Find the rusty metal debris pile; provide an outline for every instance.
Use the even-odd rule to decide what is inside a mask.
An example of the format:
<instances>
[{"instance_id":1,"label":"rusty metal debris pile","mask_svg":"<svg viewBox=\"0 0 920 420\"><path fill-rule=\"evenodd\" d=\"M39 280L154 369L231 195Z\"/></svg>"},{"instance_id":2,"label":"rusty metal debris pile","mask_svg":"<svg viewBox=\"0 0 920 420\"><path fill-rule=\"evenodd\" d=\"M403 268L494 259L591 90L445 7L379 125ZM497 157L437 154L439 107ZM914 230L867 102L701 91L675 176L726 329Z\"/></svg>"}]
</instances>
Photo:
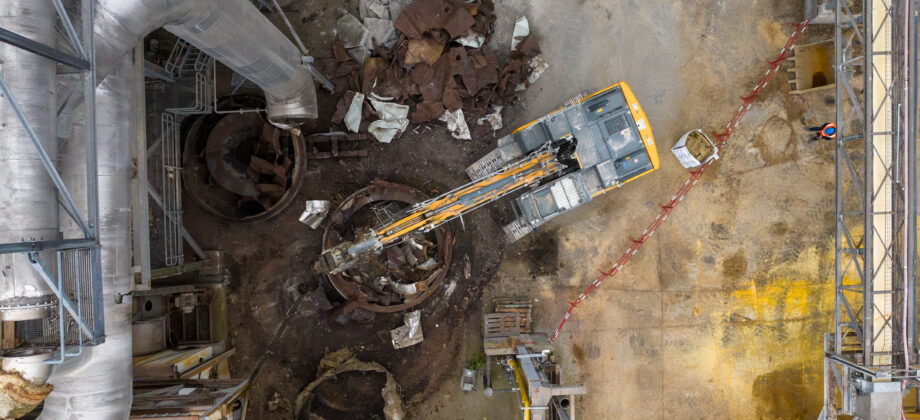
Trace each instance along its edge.
<instances>
[{"instance_id":1,"label":"rusty metal debris pile","mask_svg":"<svg viewBox=\"0 0 920 420\"><path fill-rule=\"evenodd\" d=\"M379 140L388 142L404 131L409 120L416 125L436 120L444 121L455 138L469 139L473 136L481 137L501 127L501 109L516 102L519 92L531 85L548 66L541 57L538 43L525 18L519 19L515 27L515 36L510 54L504 57L487 47L496 17L492 0L420 0L393 9L394 0L384 5L382 0L364 0L360 9L365 26L354 16L346 15L339 20L336 28L339 41L332 49L337 63L332 80L341 96L332 120L336 124L344 123L353 132L370 132ZM395 123L385 117L380 103L403 106L408 113L408 122L398 118ZM396 134L384 138L375 134L373 126L383 120ZM389 19L395 31L391 33L380 21Z\"/></svg>"},{"instance_id":2,"label":"rusty metal debris pile","mask_svg":"<svg viewBox=\"0 0 920 420\"><path fill-rule=\"evenodd\" d=\"M453 241L450 231L444 227L439 227L429 234L412 236L400 244L386 248L381 255L370 254L353 267L339 273L329 274L330 281L335 288L348 302L343 308L343 314L347 319L364 320L372 318L374 312L398 312L409 308L421 302L433 293L446 275L451 260ZM364 230L393 215L402 207L422 201L427 198L418 191L410 187L378 180L344 200L329 216L323 240L326 247L357 237Z\"/></svg>"}]
</instances>

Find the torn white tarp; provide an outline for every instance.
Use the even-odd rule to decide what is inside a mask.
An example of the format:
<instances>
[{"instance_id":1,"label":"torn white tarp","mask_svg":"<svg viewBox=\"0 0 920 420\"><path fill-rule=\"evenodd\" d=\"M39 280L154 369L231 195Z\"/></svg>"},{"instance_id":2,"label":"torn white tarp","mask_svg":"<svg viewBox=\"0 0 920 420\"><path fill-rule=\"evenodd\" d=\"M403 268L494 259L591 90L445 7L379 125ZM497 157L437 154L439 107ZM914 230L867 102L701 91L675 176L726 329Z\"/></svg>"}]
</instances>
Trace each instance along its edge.
<instances>
[{"instance_id":1,"label":"torn white tarp","mask_svg":"<svg viewBox=\"0 0 920 420\"><path fill-rule=\"evenodd\" d=\"M417 310L405 314L404 319L405 325L399 327L390 331L392 344L395 349L403 348L417 344L423 341L423 335L420 321L421 311Z\"/></svg>"},{"instance_id":2,"label":"torn white tarp","mask_svg":"<svg viewBox=\"0 0 920 420\"><path fill-rule=\"evenodd\" d=\"M383 101L391 98L383 98L371 93L371 104L380 117L380 119L371 123L369 129L370 134L374 136L378 141L385 143L390 143L397 136L403 133L408 126L409 122L407 117L409 112L409 106Z\"/></svg>"},{"instance_id":3,"label":"torn white tarp","mask_svg":"<svg viewBox=\"0 0 920 420\"><path fill-rule=\"evenodd\" d=\"M324 200L307 200L306 203L305 210L300 217L299 221L307 225L312 229L316 229L325 217L329 210L330 206L330 201Z\"/></svg>"},{"instance_id":4,"label":"torn white tarp","mask_svg":"<svg viewBox=\"0 0 920 420\"><path fill-rule=\"evenodd\" d=\"M459 139L470 140L471 136L470 131L464 118L462 108L457 110L454 112L447 111L438 119L447 123L447 127L453 137Z\"/></svg>"},{"instance_id":5,"label":"torn white tarp","mask_svg":"<svg viewBox=\"0 0 920 420\"><path fill-rule=\"evenodd\" d=\"M364 99L364 95L360 93L355 93L354 97L344 118L345 124L348 130L357 133L360 127L361 123L362 111Z\"/></svg>"},{"instance_id":6,"label":"torn white tarp","mask_svg":"<svg viewBox=\"0 0 920 420\"><path fill-rule=\"evenodd\" d=\"M494 105L493 108L493 113L488 114L481 118L477 120L477 125L489 124L493 131L498 130L502 128L502 122L501 111L503 108L502 106Z\"/></svg>"},{"instance_id":7,"label":"torn white tarp","mask_svg":"<svg viewBox=\"0 0 920 420\"><path fill-rule=\"evenodd\" d=\"M512 38L511 43L511 51L515 51L519 43L530 34L529 23L526 17L520 17L515 23L513 30Z\"/></svg>"},{"instance_id":8,"label":"torn white tarp","mask_svg":"<svg viewBox=\"0 0 920 420\"><path fill-rule=\"evenodd\" d=\"M486 37L476 32L469 28L459 39L458 37L455 41L462 45L466 47L473 48L479 48L483 45Z\"/></svg>"}]
</instances>

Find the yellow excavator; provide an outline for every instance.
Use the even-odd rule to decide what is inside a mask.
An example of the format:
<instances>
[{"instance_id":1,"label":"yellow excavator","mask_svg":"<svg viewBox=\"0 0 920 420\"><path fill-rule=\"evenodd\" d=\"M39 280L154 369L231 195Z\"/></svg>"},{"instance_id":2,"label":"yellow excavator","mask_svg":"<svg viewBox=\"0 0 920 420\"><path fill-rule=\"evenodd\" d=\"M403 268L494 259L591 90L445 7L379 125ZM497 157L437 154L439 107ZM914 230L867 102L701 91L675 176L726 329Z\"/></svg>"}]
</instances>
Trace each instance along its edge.
<instances>
[{"instance_id":1,"label":"yellow excavator","mask_svg":"<svg viewBox=\"0 0 920 420\"><path fill-rule=\"evenodd\" d=\"M466 169L472 182L436 197L410 206L402 210L389 220L365 232L353 241L346 241L324 250L317 265L320 272L337 273L353 266L359 256L379 253L387 246L399 243L409 235L427 232L486 204L528 188L514 200L515 220L503 228L510 241L518 240L551 218L587 202L597 196L658 169L659 159L647 117L627 84L620 82L586 97L573 99L563 107L523 126L498 141L498 147Z\"/></svg>"}]
</instances>

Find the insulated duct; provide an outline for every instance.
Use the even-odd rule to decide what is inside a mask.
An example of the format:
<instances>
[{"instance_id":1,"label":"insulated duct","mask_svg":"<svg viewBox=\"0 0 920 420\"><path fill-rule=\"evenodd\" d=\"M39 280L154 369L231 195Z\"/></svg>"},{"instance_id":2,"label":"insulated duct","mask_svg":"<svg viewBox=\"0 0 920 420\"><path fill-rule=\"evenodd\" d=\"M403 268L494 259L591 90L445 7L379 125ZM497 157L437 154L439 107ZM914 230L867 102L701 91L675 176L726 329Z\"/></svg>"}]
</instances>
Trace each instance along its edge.
<instances>
[{"instance_id":1,"label":"insulated duct","mask_svg":"<svg viewBox=\"0 0 920 420\"><path fill-rule=\"evenodd\" d=\"M119 62L116 68L96 89L97 146L101 257L106 338L104 343L96 346L85 346L81 356L68 359L62 364L56 366L48 382L55 387L46 399L40 419L127 419L130 411L132 374L131 304L129 299L122 304L115 304L115 293L133 290L133 274L131 264L131 146L133 106L140 98L133 98L134 70L132 56L126 55ZM61 172L80 207L85 205L86 173L86 132L83 128L84 120L76 119L73 136L60 154L67 156L62 160ZM82 234L77 225L62 217L61 226L65 237L78 236ZM76 115L83 114L81 106Z\"/></svg>"},{"instance_id":2,"label":"insulated duct","mask_svg":"<svg viewBox=\"0 0 920 420\"><path fill-rule=\"evenodd\" d=\"M0 98L0 216L0 244L34 240L58 240L58 206L55 186L48 175L30 138L5 98ZM5 43L0 43L0 71L52 161L56 159L56 64L52 61ZM55 299L39 275L34 272L25 256L21 254L1 254L0 259L0 319L7 321L39 319L49 315ZM0 26L46 45L55 45L55 14L51 1L21 0L2 0L0 4ZM48 258L53 253L44 256L52 270L54 258Z\"/></svg>"},{"instance_id":3,"label":"insulated duct","mask_svg":"<svg viewBox=\"0 0 920 420\"><path fill-rule=\"evenodd\" d=\"M301 54L297 47L247 0L97 0L95 21L97 81L106 76L115 62L126 54L151 31L162 27L188 42L262 88L266 97L268 118L274 122L290 124L317 117L316 97L312 77L301 62Z\"/></svg>"}]
</instances>

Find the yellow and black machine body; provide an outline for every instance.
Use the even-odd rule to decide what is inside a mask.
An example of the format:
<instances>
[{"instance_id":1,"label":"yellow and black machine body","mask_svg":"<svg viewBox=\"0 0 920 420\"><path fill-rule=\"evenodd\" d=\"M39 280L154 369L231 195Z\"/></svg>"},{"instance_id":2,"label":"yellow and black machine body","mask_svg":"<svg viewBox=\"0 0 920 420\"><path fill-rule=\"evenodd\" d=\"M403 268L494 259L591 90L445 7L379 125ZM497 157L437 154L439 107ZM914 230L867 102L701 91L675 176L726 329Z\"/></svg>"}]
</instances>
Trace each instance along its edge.
<instances>
[{"instance_id":1,"label":"yellow and black machine body","mask_svg":"<svg viewBox=\"0 0 920 420\"><path fill-rule=\"evenodd\" d=\"M467 169L472 182L436 197L405 208L390 220L383 222L351 242L344 242L324 251L317 267L321 272L336 273L350 267L359 256L379 252L386 246L398 243L411 234L427 232L483 205L526 189L515 201L517 219L504 229L509 239L517 240L550 218L585 203L594 197L653 171L659 167L658 155L647 117L626 83L620 82L585 98L571 101L568 105L526 125L499 140L498 147Z\"/></svg>"},{"instance_id":2,"label":"yellow and black machine body","mask_svg":"<svg viewBox=\"0 0 920 420\"><path fill-rule=\"evenodd\" d=\"M550 219L562 213L584 204L596 197L659 169L659 158L648 118L626 82L620 82L560 109L520 128L511 135L499 140L499 147L491 153L492 158L511 159L545 143L568 139L575 143L576 166L568 168L564 175L548 181L516 198L513 207L518 218L504 228L506 236L512 241L519 239ZM488 165L487 161L481 161L467 169L470 174L481 170L476 164Z\"/></svg>"}]
</instances>

